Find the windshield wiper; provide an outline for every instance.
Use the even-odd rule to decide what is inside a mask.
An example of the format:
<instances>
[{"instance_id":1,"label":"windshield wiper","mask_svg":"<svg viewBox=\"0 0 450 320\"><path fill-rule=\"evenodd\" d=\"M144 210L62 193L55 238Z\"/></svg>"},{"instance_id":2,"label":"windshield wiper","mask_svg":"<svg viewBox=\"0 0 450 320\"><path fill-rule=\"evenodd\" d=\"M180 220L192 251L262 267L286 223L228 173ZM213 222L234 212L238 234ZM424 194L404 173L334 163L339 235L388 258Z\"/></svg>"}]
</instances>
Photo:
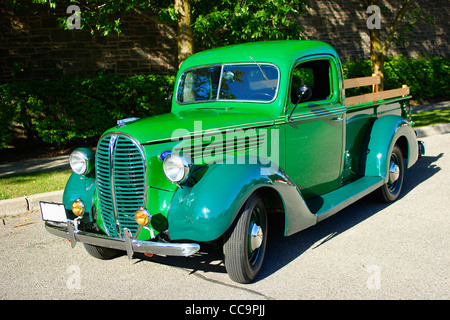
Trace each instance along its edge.
<instances>
[{"instance_id":1,"label":"windshield wiper","mask_svg":"<svg viewBox=\"0 0 450 320\"><path fill-rule=\"evenodd\" d=\"M264 77L268 84L271 88L274 92L275 90L275 88L271 85L270 81L259 64L250 56L249 57L259 68Z\"/></svg>"}]
</instances>

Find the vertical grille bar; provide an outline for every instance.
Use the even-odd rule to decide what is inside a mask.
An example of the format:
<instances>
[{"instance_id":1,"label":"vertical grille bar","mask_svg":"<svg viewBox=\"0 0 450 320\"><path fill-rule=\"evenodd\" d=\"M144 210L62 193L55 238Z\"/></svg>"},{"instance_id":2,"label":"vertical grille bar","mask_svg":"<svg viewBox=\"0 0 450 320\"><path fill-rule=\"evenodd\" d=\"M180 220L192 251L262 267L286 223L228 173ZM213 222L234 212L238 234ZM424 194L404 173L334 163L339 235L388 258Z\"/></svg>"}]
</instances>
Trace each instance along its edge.
<instances>
[{"instance_id":1,"label":"vertical grille bar","mask_svg":"<svg viewBox=\"0 0 450 320\"><path fill-rule=\"evenodd\" d=\"M127 228L134 234L137 232L138 226L134 218L134 214L139 207L145 206L146 194L146 170L145 157L142 148L138 143L128 136L115 134L111 134L103 137L99 142L97 149L96 165L97 175L97 181L101 215L108 235L121 237L123 228Z\"/></svg>"}]
</instances>

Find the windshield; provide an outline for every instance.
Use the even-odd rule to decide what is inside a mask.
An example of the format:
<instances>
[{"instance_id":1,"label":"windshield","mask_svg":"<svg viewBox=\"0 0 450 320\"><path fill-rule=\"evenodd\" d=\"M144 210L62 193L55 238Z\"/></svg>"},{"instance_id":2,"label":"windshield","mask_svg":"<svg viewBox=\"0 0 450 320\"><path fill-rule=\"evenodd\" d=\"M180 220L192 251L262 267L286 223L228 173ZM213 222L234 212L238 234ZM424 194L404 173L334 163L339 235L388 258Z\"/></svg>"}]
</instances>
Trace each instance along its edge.
<instances>
[{"instance_id":1,"label":"windshield","mask_svg":"<svg viewBox=\"0 0 450 320\"><path fill-rule=\"evenodd\" d=\"M278 68L270 64L254 64L247 64L219 65L200 67L186 70L181 76L179 82L177 92L177 102L182 103L209 102L218 100L235 101L247 101L270 102L274 100L278 89L279 75Z\"/></svg>"}]
</instances>

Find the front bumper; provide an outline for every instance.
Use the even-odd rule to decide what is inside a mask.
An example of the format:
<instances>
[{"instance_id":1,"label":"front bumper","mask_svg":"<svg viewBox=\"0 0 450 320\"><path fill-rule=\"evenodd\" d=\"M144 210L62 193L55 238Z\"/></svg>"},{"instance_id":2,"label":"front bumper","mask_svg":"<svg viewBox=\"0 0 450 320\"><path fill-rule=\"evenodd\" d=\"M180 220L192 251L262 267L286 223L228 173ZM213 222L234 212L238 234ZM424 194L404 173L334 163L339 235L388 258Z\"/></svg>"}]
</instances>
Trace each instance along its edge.
<instances>
[{"instance_id":1,"label":"front bumper","mask_svg":"<svg viewBox=\"0 0 450 320\"><path fill-rule=\"evenodd\" d=\"M126 228L123 229L124 238L113 238L106 235L82 231L77 229L76 224L71 220L67 220L67 223L55 223L48 221L45 222L45 226L47 231L54 235L70 240L72 248L79 242L97 246L104 247L126 251L129 259L131 259L134 253L145 253L172 256L189 256L197 252L200 248L199 244L193 243L171 243L147 241L133 239L130 231Z\"/></svg>"}]
</instances>

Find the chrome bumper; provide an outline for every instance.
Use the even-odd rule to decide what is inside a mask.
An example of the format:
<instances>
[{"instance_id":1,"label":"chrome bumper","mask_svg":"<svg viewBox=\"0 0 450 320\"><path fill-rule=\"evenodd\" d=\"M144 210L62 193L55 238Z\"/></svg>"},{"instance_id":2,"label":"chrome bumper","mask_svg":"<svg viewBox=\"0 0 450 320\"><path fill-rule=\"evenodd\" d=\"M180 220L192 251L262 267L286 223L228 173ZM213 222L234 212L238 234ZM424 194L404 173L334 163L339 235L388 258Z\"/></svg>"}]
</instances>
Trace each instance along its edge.
<instances>
[{"instance_id":1,"label":"chrome bumper","mask_svg":"<svg viewBox=\"0 0 450 320\"><path fill-rule=\"evenodd\" d=\"M97 246L104 247L126 251L129 259L131 259L134 253L147 253L160 255L177 256L188 256L197 252L200 248L199 244L193 243L166 243L160 242L144 241L133 239L130 231L126 228L123 229L124 238L113 238L106 235L98 234L82 231L77 229L75 224L72 220L68 220L67 223L62 223L54 224L47 221L45 223L46 230L52 234L69 240L73 249L78 241L79 242Z\"/></svg>"}]
</instances>

